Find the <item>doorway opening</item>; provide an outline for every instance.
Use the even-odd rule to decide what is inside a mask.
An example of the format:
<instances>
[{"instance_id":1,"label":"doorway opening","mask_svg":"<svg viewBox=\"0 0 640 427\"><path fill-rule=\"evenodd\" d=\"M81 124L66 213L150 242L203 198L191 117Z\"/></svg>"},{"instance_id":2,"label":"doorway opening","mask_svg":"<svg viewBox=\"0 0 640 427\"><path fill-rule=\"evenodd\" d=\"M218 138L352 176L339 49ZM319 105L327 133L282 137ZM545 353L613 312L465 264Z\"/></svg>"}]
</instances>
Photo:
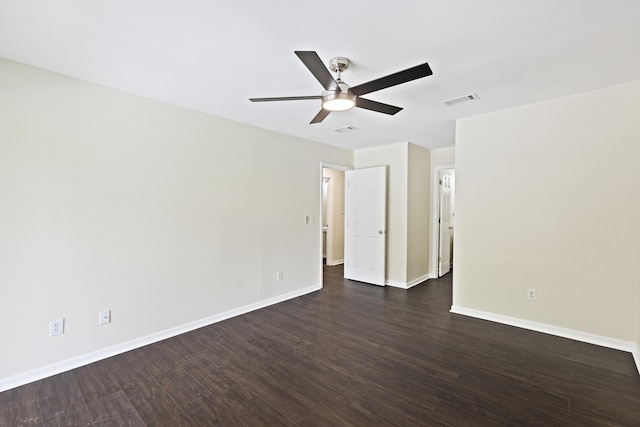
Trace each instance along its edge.
<instances>
[{"instance_id":1,"label":"doorway opening","mask_svg":"<svg viewBox=\"0 0 640 427\"><path fill-rule=\"evenodd\" d=\"M442 166L434 169L432 193L432 237L433 235L431 251L432 255L431 262L431 277L441 277L449 272L453 267L454 232L455 232L454 222L455 214L455 170L453 166Z\"/></svg>"},{"instance_id":2,"label":"doorway opening","mask_svg":"<svg viewBox=\"0 0 640 427\"><path fill-rule=\"evenodd\" d=\"M353 169L351 167L322 163L320 180L321 190L321 200L320 227L321 242L320 275L321 284L323 280L323 265L334 266L344 264L344 256L345 196L345 171Z\"/></svg>"},{"instance_id":3,"label":"doorway opening","mask_svg":"<svg viewBox=\"0 0 640 427\"><path fill-rule=\"evenodd\" d=\"M344 216L345 212L344 199L344 179L345 175L344 171L327 168L323 168L323 198L322 205L323 211L322 218L323 250L323 263L332 266L338 265L344 263Z\"/></svg>"}]
</instances>

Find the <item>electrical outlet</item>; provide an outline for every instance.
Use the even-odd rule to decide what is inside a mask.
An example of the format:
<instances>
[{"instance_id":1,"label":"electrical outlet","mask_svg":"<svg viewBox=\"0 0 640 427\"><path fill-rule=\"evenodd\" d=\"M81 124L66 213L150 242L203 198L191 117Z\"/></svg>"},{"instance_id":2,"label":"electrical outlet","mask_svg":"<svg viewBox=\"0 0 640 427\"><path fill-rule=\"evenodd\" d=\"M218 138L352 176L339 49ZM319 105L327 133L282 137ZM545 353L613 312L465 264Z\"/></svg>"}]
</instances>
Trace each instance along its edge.
<instances>
[{"instance_id":1,"label":"electrical outlet","mask_svg":"<svg viewBox=\"0 0 640 427\"><path fill-rule=\"evenodd\" d=\"M111 319L111 315L110 310L104 310L99 312L99 325L102 325L110 323Z\"/></svg>"},{"instance_id":2,"label":"electrical outlet","mask_svg":"<svg viewBox=\"0 0 640 427\"><path fill-rule=\"evenodd\" d=\"M283 279L283 271L278 271L276 274L276 280L278 281L282 281Z\"/></svg>"},{"instance_id":3,"label":"electrical outlet","mask_svg":"<svg viewBox=\"0 0 640 427\"><path fill-rule=\"evenodd\" d=\"M529 289L528 288L527 293L528 300L534 300L534 302L537 298L536 289Z\"/></svg>"},{"instance_id":4,"label":"electrical outlet","mask_svg":"<svg viewBox=\"0 0 640 427\"><path fill-rule=\"evenodd\" d=\"M51 320L50 323L49 331L49 335L52 336L59 335L64 333L64 320L63 318L61 319Z\"/></svg>"}]
</instances>

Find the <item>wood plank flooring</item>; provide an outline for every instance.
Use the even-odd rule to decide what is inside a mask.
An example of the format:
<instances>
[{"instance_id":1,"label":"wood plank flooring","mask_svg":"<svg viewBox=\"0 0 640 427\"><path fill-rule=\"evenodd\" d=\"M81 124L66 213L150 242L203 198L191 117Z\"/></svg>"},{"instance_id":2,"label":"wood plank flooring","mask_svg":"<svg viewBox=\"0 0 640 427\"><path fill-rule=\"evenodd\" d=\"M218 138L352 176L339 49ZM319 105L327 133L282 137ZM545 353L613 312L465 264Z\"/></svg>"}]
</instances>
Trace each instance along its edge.
<instances>
[{"instance_id":1,"label":"wood plank flooring","mask_svg":"<svg viewBox=\"0 0 640 427\"><path fill-rule=\"evenodd\" d=\"M640 379L631 354L449 313L451 302L451 274L406 290L378 287L342 279L342 267L325 267L324 290L219 323L18 388L0 394L0 426L202 426L368 426L373 425L428 426L549 425L640 426Z\"/></svg>"}]
</instances>

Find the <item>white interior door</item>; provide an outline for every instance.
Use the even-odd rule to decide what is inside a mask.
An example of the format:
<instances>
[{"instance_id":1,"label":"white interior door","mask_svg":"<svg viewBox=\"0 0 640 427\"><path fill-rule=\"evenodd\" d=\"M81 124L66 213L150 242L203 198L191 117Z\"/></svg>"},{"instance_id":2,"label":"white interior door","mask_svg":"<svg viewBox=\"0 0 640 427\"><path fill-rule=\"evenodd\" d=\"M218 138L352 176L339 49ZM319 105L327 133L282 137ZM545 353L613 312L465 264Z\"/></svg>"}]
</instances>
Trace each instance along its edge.
<instances>
[{"instance_id":1,"label":"white interior door","mask_svg":"<svg viewBox=\"0 0 640 427\"><path fill-rule=\"evenodd\" d=\"M451 227L451 176L446 174L441 177L439 189L440 194L439 209L439 254L438 273L439 277L446 274L450 271Z\"/></svg>"},{"instance_id":2,"label":"white interior door","mask_svg":"<svg viewBox=\"0 0 640 427\"><path fill-rule=\"evenodd\" d=\"M345 278L383 286L385 285L386 217L386 166L354 170L345 172L345 255L344 274Z\"/></svg>"}]
</instances>

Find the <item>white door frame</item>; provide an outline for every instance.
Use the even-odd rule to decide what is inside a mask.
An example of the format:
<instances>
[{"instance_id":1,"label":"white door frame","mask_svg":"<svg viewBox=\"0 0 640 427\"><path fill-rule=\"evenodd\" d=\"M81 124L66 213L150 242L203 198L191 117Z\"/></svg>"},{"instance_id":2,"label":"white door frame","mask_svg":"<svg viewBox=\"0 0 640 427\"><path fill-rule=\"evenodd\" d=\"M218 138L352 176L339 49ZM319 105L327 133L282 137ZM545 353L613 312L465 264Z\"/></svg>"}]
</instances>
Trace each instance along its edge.
<instances>
[{"instance_id":1,"label":"white door frame","mask_svg":"<svg viewBox=\"0 0 640 427\"><path fill-rule=\"evenodd\" d=\"M435 167L433 171L432 181L431 200L432 211L431 218L431 255L429 276L432 278L438 278L438 265L439 243L439 225L438 221L439 217L439 175L442 170L455 169L455 165L447 165L443 166Z\"/></svg>"},{"instance_id":2,"label":"white door frame","mask_svg":"<svg viewBox=\"0 0 640 427\"><path fill-rule=\"evenodd\" d=\"M316 221L318 228L317 230L319 234L319 255L318 259L319 265L319 269L320 287L323 287L323 261L322 257L323 235L322 226L323 226L321 218L322 218L322 209L323 187L323 170L324 168L337 170L342 171L347 171L355 169L350 166L340 165L323 162L321 162L319 172L319 193L320 193L318 221Z\"/></svg>"}]
</instances>

